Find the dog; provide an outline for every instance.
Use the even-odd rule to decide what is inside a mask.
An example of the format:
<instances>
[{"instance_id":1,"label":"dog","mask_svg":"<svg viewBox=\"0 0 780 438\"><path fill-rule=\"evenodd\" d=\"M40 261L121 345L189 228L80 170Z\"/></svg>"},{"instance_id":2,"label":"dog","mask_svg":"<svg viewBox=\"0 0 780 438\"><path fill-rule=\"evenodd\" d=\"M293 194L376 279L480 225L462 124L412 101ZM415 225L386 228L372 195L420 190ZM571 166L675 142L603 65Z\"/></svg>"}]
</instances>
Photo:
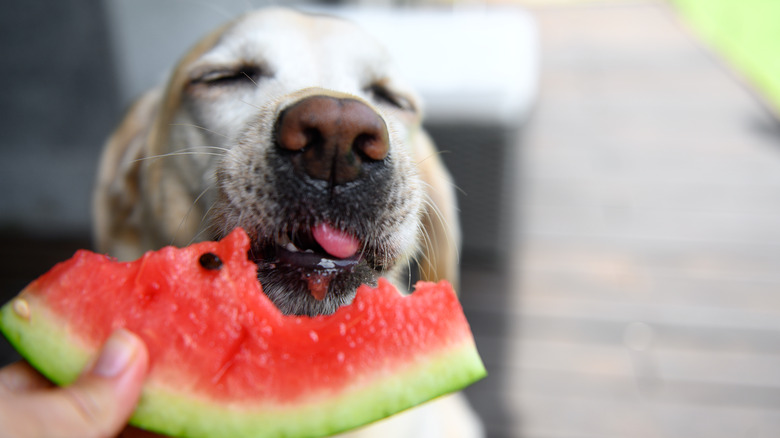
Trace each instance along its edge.
<instances>
[{"instance_id":1,"label":"dog","mask_svg":"<svg viewBox=\"0 0 780 438\"><path fill-rule=\"evenodd\" d=\"M145 93L130 109L106 145L100 162L94 197L95 242L98 250L122 259L135 259L148 250L171 244L181 246L197 241L218 239L239 226L249 234L262 289L283 313L298 315L326 315L351 302L360 283L374 284L382 276L406 290L412 265L418 266L420 279L433 281L445 278L457 285L458 220L452 180L421 124L421 104L412 90L401 79L383 47L352 22L333 17L272 8L248 13L208 34L180 60L164 86ZM448 437L481 436L481 425L460 395L443 398L358 431L354 436L431 436L432 431Z\"/></svg>"}]
</instances>

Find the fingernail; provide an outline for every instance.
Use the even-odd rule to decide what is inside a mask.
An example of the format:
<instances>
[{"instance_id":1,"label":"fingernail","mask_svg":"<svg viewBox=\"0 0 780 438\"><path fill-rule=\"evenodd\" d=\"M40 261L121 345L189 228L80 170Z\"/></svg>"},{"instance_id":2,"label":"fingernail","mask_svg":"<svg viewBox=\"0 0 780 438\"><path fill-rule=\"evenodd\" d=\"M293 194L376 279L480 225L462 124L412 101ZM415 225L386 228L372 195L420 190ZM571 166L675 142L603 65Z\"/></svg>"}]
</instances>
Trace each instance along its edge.
<instances>
[{"instance_id":1,"label":"fingernail","mask_svg":"<svg viewBox=\"0 0 780 438\"><path fill-rule=\"evenodd\" d=\"M130 363L136 351L136 342L134 337L126 330L121 329L114 332L108 339L104 345L98 358L92 370L92 373L103 377L112 378L120 374Z\"/></svg>"}]
</instances>

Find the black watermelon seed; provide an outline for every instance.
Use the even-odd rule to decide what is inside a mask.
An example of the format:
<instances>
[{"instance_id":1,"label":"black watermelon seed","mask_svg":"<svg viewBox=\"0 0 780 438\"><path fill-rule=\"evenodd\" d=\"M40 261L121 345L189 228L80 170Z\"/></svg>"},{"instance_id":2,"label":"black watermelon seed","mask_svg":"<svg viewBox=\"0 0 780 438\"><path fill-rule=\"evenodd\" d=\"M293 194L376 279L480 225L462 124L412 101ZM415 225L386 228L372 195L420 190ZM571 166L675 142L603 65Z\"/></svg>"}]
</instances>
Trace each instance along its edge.
<instances>
[{"instance_id":1,"label":"black watermelon seed","mask_svg":"<svg viewBox=\"0 0 780 438\"><path fill-rule=\"evenodd\" d=\"M199 262L202 267L209 270L219 270L222 266L222 260L216 254L208 252L201 255L199 259Z\"/></svg>"}]
</instances>

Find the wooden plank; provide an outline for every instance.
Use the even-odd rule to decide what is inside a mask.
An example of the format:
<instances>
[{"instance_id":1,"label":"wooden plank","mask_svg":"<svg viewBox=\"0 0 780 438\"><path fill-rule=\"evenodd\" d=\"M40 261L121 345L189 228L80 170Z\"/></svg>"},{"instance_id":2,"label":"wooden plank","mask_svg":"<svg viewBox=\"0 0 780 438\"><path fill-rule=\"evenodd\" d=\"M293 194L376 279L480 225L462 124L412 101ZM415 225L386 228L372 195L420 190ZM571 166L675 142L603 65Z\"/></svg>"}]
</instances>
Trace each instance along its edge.
<instances>
[{"instance_id":1,"label":"wooden plank","mask_svg":"<svg viewBox=\"0 0 780 438\"><path fill-rule=\"evenodd\" d=\"M717 241L687 241L601 235L537 235L527 236L513 267L514 270L588 273L595 276L603 276L602 281L628 278L633 282L640 282L651 272L674 275L682 275L728 281L773 282L780 280L780 270L776 269L780 255L780 250L775 245L745 244Z\"/></svg>"},{"instance_id":2,"label":"wooden plank","mask_svg":"<svg viewBox=\"0 0 780 438\"><path fill-rule=\"evenodd\" d=\"M654 347L659 349L675 351L696 351L722 353L768 355L773 356L780 355L777 348L780 343L780 330L727 327L708 324L701 325L682 319L675 323L645 322L630 315L610 320L599 315L559 316L540 315L530 312L517 316L518 327L510 329L508 336L514 334L516 338L534 342L573 343L597 346L609 345L618 346L628 346L635 331L642 330L650 336ZM522 338L516 334L522 332Z\"/></svg>"},{"instance_id":3,"label":"wooden plank","mask_svg":"<svg viewBox=\"0 0 780 438\"><path fill-rule=\"evenodd\" d=\"M762 410L741 408L685 405L673 403L655 403L642 400L615 400L607 401L578 397L566 397L520 393L513 395L513 404L525 413L521 434L516 436L540 438L627 438L689 438L693 437L722 438L747 437L754 438L768 438L776 436L776 431L780 429L780 414L775 410Z\"/></svg>"},{"instance_id":4,"label":"wooden plank","mask_svg":"<svg viewBox=\"0 0 780 438\"><path fill-rule=\"evenodd\" d=\"M652 380L653 389L657 390L683 382L687 384L714 385L731 388L739 387L746 391L756 388L764 388L780 395L780 375L774 371L780 368L780 355L750 353L669 349L657 346L641 351L631 350L622 341L611 344L593 344L569 342L531 341L522 341L509 350L505 366L518 371L519 377L518 385L525 391L527 383L524 374L527 370L553 371L579 375L581 379L586 380L600 376ZM772 403L780 408L780 397L776 397ZM580 396L594 396L585 392Z\"/></svg>"}]
</instances>

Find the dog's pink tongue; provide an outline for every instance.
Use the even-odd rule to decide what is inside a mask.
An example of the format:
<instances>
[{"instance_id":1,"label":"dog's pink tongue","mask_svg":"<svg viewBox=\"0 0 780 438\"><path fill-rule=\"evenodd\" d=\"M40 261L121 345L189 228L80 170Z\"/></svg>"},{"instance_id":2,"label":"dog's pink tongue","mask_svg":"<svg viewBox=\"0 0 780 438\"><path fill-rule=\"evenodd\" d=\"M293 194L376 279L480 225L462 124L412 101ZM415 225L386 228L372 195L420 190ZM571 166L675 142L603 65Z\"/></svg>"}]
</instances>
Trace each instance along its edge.
<instances>
[{"instance_id":1,"label":"dog's pink tongue","mask_svg":"<svg viewBox=\"0 0 780 438\"><path fill-rule=\"evenodd\" d=\"M341 259L350 257L357 253L360 246L360 241L356 238L343 231L337 230L325 223L321 223L312 229L313 236L316 241L328 254Z\"/></svg>"}]
</instances>

